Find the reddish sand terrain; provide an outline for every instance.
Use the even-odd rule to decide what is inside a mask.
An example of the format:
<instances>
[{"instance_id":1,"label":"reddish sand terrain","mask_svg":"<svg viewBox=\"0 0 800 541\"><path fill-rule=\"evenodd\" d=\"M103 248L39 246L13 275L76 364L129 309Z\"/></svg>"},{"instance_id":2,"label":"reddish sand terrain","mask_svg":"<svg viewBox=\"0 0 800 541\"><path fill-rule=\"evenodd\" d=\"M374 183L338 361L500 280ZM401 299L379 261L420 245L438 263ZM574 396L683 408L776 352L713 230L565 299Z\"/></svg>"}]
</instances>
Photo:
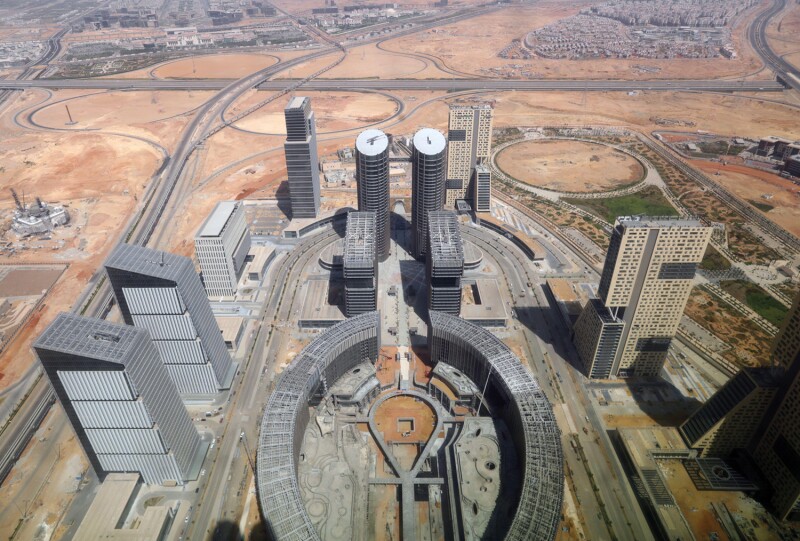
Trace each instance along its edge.
<instances>
[{"instance_id":1,"label":"reddish sand terrain","mask_svg":"<svg viewBox=\"0 0 800 541\"><path fill-rule=\"evenodd\" d=\"M500 169L514 178L523 182L548 189L567 192L595 192L612 190L621 186L628 185L643 178L644 170L640 163L631 156L604 145L573 141L550 140L552 141L529 141L513 145L501 151L497 156L497 164Z\"/></svg>"},{"instance_id":2,"label":"reddish sand terrain","mask_svg":"<svg viewBox=\"0 0 800 541\"><path fill-rule=\"evenodd\" d=\"M713 180L721 184L744 200L773 206L774 208L765 212L761 210L766 216L788 231L796 235L800 235L800 186L787 179L781 177L777 175L740 165L723 165L719 163L700 160L691 161L693 166L705 172Z\"/></svg>"},{"instance_id":3,"label":"reddish sand terrain","mask_svg":"<svg viewBox=\"0 0 800 541\"><path fill-rule=\"evenodd\" d=\"M181 59L163 64L152 70L153 75L158 78L170 79L217 78L239 78L268 67L277 63L279 59L273 56L264 54L219 54Z\"/></svg>"}]
</instances>

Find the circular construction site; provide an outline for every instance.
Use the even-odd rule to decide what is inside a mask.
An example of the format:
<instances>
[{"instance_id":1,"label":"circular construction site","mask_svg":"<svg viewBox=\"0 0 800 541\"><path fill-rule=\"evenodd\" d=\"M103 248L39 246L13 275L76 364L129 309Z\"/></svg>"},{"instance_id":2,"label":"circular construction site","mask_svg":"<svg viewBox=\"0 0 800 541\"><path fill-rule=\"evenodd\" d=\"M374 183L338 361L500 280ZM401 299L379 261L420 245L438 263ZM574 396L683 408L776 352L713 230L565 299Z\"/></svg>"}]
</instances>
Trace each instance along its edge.
<instances>
[{"instance_id":1,"label":"circular construction site","mask_svg":"<svg viewBox=\"0 0 800 541\"><path fill-rule=\"evenodd\" d=\"M257 460L257 492L269 538L335 541L358 539L495 539L535 541L554 540L560 518L564 483L562 447L552 408L530 372L501 340L485 329L457 317L431 311L427 350L380 346L380 312L369 312L346 320L326 330L305 347L281 375L267 405L261 427Z\"/></svg>"},{"instance_id":2,"label":"circular construction site","mask_svg":"<svg viewBox=\"0 0 800 541\"><path fill-rule=\"evenodd\" d=\"M612 191L638 183L644 179L645 169L636 158L609 145L566 139L521 140L506 146L496 153L494 158L496 166L504 173L512 178L535 187L563 193L587 193Z\"/></svg>"}]
</instances>

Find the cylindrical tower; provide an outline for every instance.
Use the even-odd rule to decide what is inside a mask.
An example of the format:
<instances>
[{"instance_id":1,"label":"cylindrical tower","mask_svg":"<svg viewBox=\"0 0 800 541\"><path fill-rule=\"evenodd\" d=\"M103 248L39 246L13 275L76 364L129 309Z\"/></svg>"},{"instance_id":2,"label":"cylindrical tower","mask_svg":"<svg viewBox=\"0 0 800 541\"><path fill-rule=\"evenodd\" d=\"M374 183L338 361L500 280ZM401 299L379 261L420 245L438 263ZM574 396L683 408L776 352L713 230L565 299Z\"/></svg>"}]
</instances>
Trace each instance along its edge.
<instances>
[{"instance_id":1,"label":"cylindrical tower","mask_svg":"<svg viewBox=\"0 0 800 541\"><path fill-rule=\"evenodd\" d=\"M442 210L445 198L446 154L446 140L442 133L430 128L423 128L416 133L413 139L412 158L412 219L413 241L412 252L415 258L420 259L424 257L427 251L428 212Z\"/></svg>"},{"instance_id":2,"label":"cylindrical tower","mask_svg":"<svg viewBox=\"0 0 800 541\"><path fill-rule=\"evenodd\" d=\"M356 139L356 176L358 196L358 211L374 211L376 215L376 248L377 256L380 261L386 260L390 251L390 220L389 215L390 195L389 172L389 140L387 135L379 129L369 129L362 132Z\"/></svg>"}]
</instances>

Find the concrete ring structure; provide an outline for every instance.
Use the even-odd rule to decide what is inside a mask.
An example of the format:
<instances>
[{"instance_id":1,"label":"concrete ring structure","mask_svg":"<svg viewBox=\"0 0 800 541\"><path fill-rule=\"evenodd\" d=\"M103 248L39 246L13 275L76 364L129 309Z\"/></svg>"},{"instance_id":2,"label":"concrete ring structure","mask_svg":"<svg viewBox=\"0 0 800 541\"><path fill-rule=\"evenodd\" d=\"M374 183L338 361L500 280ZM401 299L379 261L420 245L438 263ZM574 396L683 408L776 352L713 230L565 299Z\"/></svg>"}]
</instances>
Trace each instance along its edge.
<instances>
[{"instance_id":1,"label":"concrete ring structure","mask_svg":"<svg viewBox=\"0 0 800 541\"><path fill-rule=\"evenodd\" d=\"M484 404L496 416L502 417L508 426L523 470L523 481L514 516L504 537L509 541L548 541L555 538L561 514L564 480L561 442L553 411L542 390L529 371L502 341L486 330L457 317L432 311L428 339L432 362L444 361L485 387ZM380 335L380 314L376 311L350 318L332 327L313 340L283 372L267 405L261 426L257 460L257 486L259 502L267 531L276 540L306 541L320 539L302 499L298 482L297 471L304 432L310 420L309 407L318 404L331 384L362 361L374 362L378 358Z\"/></svg>"}]
</instances>

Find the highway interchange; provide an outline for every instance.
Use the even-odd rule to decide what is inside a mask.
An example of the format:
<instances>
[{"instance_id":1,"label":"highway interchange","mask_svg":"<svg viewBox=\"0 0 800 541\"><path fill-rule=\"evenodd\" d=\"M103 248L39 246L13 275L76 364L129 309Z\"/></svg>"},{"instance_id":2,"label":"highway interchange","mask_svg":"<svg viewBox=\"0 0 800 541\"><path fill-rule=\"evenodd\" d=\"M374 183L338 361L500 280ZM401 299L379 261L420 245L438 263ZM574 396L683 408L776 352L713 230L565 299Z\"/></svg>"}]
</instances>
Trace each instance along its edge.
<instances>
[{"instance_id":1,"label":"highway interchange","mask_svg":"<svg viewBox=\"0 0 800 541\"><path fill-rule=\"evenodd\" d=\"M224 112L247 91L256 88L266 91L283 91L297 81L275 80L275 76L296 65L331 54L332 48L326 47L289 61L277 64L236 81L204 80L191 81L90 79L82 80L21 79L0 81L0 90L20 90L30 88L59 89L162 90L210 90L219 92L201 107L183 133L174 152L166 158L158 174L153 178L143 203L120 240L156 247L162 246L170 226L169 221L161 219L178 208L190 191L193 176L187 167L196 157L196 150L209 135L230 124L230 120L220 122ZM338 89L417 90L618 91L646 90L663 91L781 91L786 87L774 81L713 80L636 81L593 81L453 79L423 80L309 80L302 87L311 90ZM258 415L266 397L257 400L266 360L274 358L279 342L274 339L274 326L291 321L288 312L291 302L283 303L283 292L297 289L272 287L267 299L256 341L238 382L245 382L229 406L233 423L226 426L226 433L236 435L224 438L217 452L230 459L224 467L215 466L211 471L203 501L212 502L213 510L196 514L198 522L190 531L192 539L203 539L220 509L220 493L229 472L234 449L239 443L239 428L244 429L250 442L254 441ZM53 401L53 395L46 381L31 373L32 386L26 399L10 423L3 428L0 441L0 471L20 454ZM759 15L747 34L764 61L792 88L798 89L797 70L782 59L770 49L765 37L767 23L785 6L785 0L775 0L773 6ZM100 272L96 272L74 310L85 315L103 317L111 306L111 293ZM309 245L335 239L335 234L330 232L299 244L290 256L278 261L275 284L283 284L287 276L310 261L314 252ZM67 32L63 29L51 39L45 54L35 65L46 65L60 53L60 38ZM491 246L491 241L474 234L474 241L496 257L516 253L512 247L501 252ZM536 339L528 337L533 359L556 355L552 346L537 350ZM460 16L413 28L409 33L467 18L475 13ZM560 379L573 377L564 363L551 363L555 370L565 370ZM525 322L528 329L543 325L548 328L555 323L541 320ZM511 278L511 289L524 288L522 277ZM39 75L31 66L24 77ZM563 338L563 328L549 332ZM613 523L619 524L623 517L614 517ZM570 396L578 402L582 399L576 394ZM535 283L528 275L526 283Z\"/></svg>"}]
</instances>

